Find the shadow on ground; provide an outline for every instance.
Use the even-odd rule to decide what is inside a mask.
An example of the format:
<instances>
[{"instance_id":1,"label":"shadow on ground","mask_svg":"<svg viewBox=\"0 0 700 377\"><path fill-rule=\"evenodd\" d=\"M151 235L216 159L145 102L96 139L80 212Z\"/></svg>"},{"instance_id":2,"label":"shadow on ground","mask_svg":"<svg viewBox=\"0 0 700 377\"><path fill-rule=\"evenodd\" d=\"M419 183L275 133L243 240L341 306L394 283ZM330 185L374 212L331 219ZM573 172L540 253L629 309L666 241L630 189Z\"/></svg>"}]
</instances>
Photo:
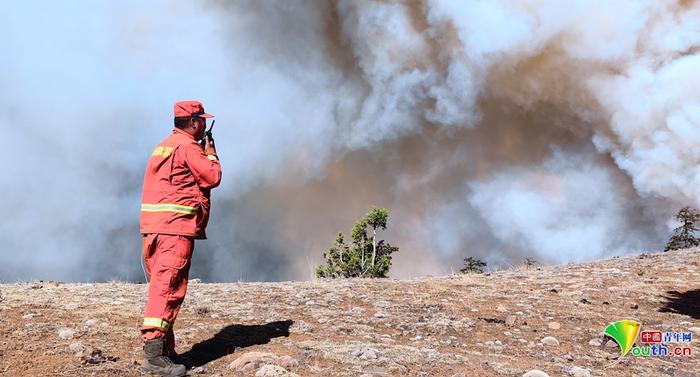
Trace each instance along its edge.
<instances>
[{"instance_id":1,"label":"shadow on ground","mask_svg":"<svg viewBox=\"0 0 700 377\"><path fill-rule=\"evenodd\" d=\"M700 289L696 289L683 292L673 291L668 291L664 297L666 300L665 305L658 309L659 312L666 312L686 315L696 319L700 319Z\"/></svg>"},{"instance_id":2,"label":"shadow on ground","mask_svg":"<svg viewBox=\"0 0 700 377\"><path fill-rule=\"evenodd\" d=\"M203 341L192 346L190 350L180 355L185 360L188 368L198 367L225 356L234 352L235 348L241 348L255 345L268 343L272 338L289 336L289 328L294 322L290 320L279 321L271 322L264 325L241 325L237 324L231 325L225 327L211 338Z\"/></svg>"}]
</instances>

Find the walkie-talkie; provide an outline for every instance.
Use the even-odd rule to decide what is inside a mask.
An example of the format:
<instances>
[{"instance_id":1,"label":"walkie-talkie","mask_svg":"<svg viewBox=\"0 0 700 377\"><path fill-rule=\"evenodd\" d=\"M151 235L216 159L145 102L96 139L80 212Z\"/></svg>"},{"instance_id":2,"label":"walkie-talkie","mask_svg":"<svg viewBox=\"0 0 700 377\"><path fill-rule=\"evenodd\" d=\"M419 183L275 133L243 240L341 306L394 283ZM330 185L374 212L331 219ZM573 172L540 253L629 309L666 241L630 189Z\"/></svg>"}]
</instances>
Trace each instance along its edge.
<instances>
[{"instance_id":1,"label":"walkie-talkie","mask_svg":"<svg viewBox=\"0 0 700 377\"><path fill-rule=\"evenodd\" d=\"M200 144L203 148L205 145L205 141L206 137L210 137L208 138L212 139L212 130L216 120L213 120L211 125L209 129L205 131L203 138L200 140Z\"/></svg>"}]
</instances>

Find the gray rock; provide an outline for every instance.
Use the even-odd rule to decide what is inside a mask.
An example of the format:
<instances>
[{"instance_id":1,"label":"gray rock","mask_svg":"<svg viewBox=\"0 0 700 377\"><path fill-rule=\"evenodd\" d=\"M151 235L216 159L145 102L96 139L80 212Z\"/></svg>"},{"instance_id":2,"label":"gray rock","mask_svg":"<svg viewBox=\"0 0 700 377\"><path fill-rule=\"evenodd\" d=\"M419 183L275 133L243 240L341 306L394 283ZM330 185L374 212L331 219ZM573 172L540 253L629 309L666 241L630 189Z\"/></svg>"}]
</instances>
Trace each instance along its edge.
<instances>
[{"instance_id":1,"label":"gray rock","mask_svg":"<svg viewBox=\"0 0 700 377\"><path fill-rule=\"evenodd\" d=\"M63 339L70 339L74 337L75 335L75 330L68 328L62 328L58 330L58 336Z\"/></svg>"},{"instance_id":2,"label":"gray rock","mask_svg":"<svg viewBox=\"0 0 700 377\"><path fill-rule=\"evenodd\" d=\"M505 322L506 326L510 327L514 326L516 321L516 317L512 315L506 317Z\"/></svg>"},{"instance_id":3,"label":"gray rock","mask_svg":"<svg viewBox=\"0 0 700 377\"><path fill-rule=\"evenodd\" d=\"M538 370L531 370L522 375L522 377L548 377L550 376L546 373L542 371Z\"/></svg>"},{"instance_id":4,"label":"gray rock","mask_svg":"<svg viewBox=\"0 0 700 377\"><path fill-rule=\"evenodd\" d=\"M364 360L369 359L377 359L381 354L379 351L373 348L364 346L357 346L351 353L351 355L359 358Z\"/></svg>"},{"instance_id":5,"label":"gray rock","mask_svg":"<svg viewBox=\"0 0 700 377\"><path fill-rule=\"evenodd\" d=\"M591 377L591 372L587 369L575 366L573 366L565 368L565 372L570 376L577 377Z\"/></svg>"},{"instance_id":6,"label":"gray rock","mask_svg":"<svg viewBox=\"0 0 700 377\"><path fill-rule=\"evenodd\" d=\"M281 367L273 364L265 364L259 368L255 374L256 377L288 377L297 376L296 374L292 373Z\"/></svg>"},{"instance_id":7,"label":"gray rock","mask_svg":"<svg viewBox=\"0 0 700 377\"><path fill-rule=\"evenodd\" d=\"M290 328L290 332L297 333L309 333L314 331L314 326L302 320L299 320L294 322Z\"/></svg>"},{"instance_id":8,"label":"gray rock","mask_svg":"<svg viewBox=\"0 0 700 377\"><path fill-rule=\"evenodd\" d=\"M540 342L546 345L553 346L559 346L559 342L556 338L549 336L548 336L541 339Z\"/></svg>"},{"instance_id":9,"label":"gray rock","mask_svg":"<svg viewBox=\"0 0 700 377\"><path fill-rule=\"evenodd\" d=\"M190 370L189 373L194 374L202 374L206 373L206 368L202 366L198 366Z\"/></svg>"},{"instance_id":10,"label":"gray rock","mask_svg":"<svg viewBox=\"0 0 700 377\"><path fill-rule=\"evenodd\" d=\"M593 338L587 343L592 346L598 347L602 346L602 341L598 338Z\"/></svg>"},{"instance_id":11,"label":"gray rock","mask_svg":"<svg viewBox=\"0 0 700 377\"><path fill-rule=\"evenodd\" d=\"M245 353L229 364L229 369L239 372L249 373L256 369L263 364L278 364L288 368L300 365L298 361L292 357L287 355L280 356L269 352L258 352L253 351Z\"/></svg>"},{"instance_id":12,"label":"gray rock","mask_svg":"<svg viewBox=\"0 0 700 377\"><path fill-rule=\"evenodd\" d=\"M80 342L74 342L69 345L69 350L73 352L79 352L84 350L85 349L84 345Z\"/></svg>"}]
</instances>

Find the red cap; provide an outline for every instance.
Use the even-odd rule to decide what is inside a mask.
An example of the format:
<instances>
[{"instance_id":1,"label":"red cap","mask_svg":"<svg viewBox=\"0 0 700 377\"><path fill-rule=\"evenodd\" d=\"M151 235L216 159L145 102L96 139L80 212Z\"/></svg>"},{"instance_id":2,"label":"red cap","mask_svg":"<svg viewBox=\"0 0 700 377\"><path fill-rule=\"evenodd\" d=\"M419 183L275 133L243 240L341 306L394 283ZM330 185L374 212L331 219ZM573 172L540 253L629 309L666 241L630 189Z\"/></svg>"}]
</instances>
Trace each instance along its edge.
<instances>
[{"instance_id":1,"label":"red cap","mask_svg":"<svg viewBox=\"0 0 700 377\"><path fill-rule=\"evenodd\" d=\"M201 102L192 100L194 101L180 101L175 103L174 108L174 117L192 117L213 118L214 116L210 114L205 113L204 108Z\"/></svg>"}]
</instances>

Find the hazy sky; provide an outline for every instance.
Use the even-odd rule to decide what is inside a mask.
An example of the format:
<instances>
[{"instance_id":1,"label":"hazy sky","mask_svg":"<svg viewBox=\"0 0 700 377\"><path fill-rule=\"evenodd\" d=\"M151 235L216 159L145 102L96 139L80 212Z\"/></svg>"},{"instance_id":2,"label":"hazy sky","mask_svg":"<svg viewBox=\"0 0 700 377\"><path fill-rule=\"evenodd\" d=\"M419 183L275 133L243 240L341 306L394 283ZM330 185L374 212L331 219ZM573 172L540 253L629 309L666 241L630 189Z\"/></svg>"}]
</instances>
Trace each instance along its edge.
<instances>
[{"instance_id":1,"label":"hazy sky","mask_svg":"<svg viewBox=\"0 0 700 377\"><path fill-rule=\"evenodd\" d=\"M323 250L374 204L390 208L389 231L381 235L400 248L391 276L401 278L427 274L445 274L460 268L463 257L478 256L492 265L518 264L528 255L546 263L565 263L661 248L669 233L671 215L684 205L700 205L700 74L700 3L683 1L414 1L265 1L118 1L26 1L7 4L1 30L5 52L0 64L0 123L6 133L0 152L4 165L0 186L6 200L6 215L0 222L0 281L40 279L84 280L141 279L138 219L143 170L153 147L171 132L173 102L198 98L217 119L215 134L223 168L222 186L214 191L209 240L197 243L191 275L219 281L308 279Z\"/></svg>"}]
</instances>

